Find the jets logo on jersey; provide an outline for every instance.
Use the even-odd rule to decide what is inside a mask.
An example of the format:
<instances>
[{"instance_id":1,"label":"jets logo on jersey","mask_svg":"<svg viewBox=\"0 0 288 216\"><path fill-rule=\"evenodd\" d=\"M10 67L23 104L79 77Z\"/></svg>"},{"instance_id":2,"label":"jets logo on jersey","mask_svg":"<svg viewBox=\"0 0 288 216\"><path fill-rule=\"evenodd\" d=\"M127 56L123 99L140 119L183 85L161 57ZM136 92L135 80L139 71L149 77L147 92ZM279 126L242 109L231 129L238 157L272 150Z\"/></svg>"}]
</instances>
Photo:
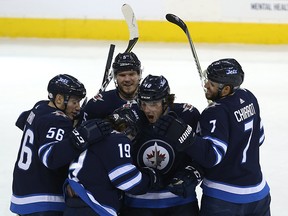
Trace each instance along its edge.
<instances>
[{"instance_id":1,"label":"jets logo on jersey","mask_svg":"<svg viewBox=\"0 0 288 216\"><path fill-rule=\"evenodd\" d=\"M131 108L132 104L130 103L126 103L125 105L124 103L122 107L125 108Z\"/></svg>"},{"instance_id":2,"label":"jets logo on jersey","mask_svg":"<svg viewBox=\"0 0 288 216\"><path fill-rule=\"evenodd\" d=\"M123 104L123 107L129 108L133 107L131 106L137 104L137 101L135 100L130 100L132 101L127 101L127 103Z\"/></svg>"},{"instance_id":3,"label":"jets logo on jersey","mask_svg":"<svg viewBox=\"0 0 288 216\"><path fill-rule=\"evenodd\" d=\"M173 148L166 142L162 140L156 139L152 139L147 141L141 146L141 147L138 152L137 158L137 162L141 168L142 167L145 166L155 168L159 170L164 174L168 172L171 168L174 162L175 158L175 154Z\"/></svg>"},{"instance_id":4,"label":"jets logo on jersey","mask_svg":"<svg viewBox=\"0 0 288 216\"><path fill-rule=\"evenodd\" d=\"M52 113L55 114L57 116L61 116L67 118L69 117L63 112L58 110Z\"/></svg>"},{"instance_id":5,"label":"jets logo on jersey","mask_svg":"<svg viewBox=\"0 0 288 216\"><path fill-rule=\"evenodd\" d=\"M190 111L190 113L193 109L193 105L186 103L183 105L183 111L181 112Z\"/></svg>"},{"instance_id":6,"label":"jets logo on jersey","mask_svg":"<svg viewBox=\"0 0 288 216\"><path fill-rule=\"evenodd\" d=\"M204 109L206 110L210 108L212 108L218 105L221 105L219 103L213 102L211 103L209 103L207 107Z\"/></svg>"},{"instance_id":7,"label":"jets logo on jersey","mask_svg":"<svg viewBox=\"0 0 288 216\"><path fill-rule=\"evenodd\" d=\"M98 94L93 97L93 101L96 101L94 102L99 101L104 101L103 98L102 94L98 93L100 94Z\"/></svg>"}]
</instances>

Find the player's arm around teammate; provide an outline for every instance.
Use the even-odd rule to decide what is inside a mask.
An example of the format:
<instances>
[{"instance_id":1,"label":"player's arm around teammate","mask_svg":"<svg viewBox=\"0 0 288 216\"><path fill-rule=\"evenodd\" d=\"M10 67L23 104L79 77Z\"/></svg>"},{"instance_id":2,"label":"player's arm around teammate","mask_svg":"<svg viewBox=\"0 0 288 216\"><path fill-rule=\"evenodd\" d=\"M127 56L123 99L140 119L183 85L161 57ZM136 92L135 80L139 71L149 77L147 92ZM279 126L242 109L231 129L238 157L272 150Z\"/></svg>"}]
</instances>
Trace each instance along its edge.
<instances>
[{"instance_id":1,"label":"player's arm around teammate","mask_svg":"<svg viewBox=\"0 0 288 216\"><path fill-rule=\"evenodd\" d=\"M137 113L129 108L118 108L108 119L114 129L109 136L106 136L101 142L91 146L85 151L70 165L69 176L64 187L65 189L67 207L63 216L83 216L112 215L116 216L119 212L121 205L122 192L127 192L131 194L141 194L146 193L149 189L161 187L161 179L157 172L152 168L146 167L139 169L133 164L130 152L131 146L131 142L137 134L139 130L137 123L139 119Z\"/></svg>"},{"instance_id":2,"label":"player's arm around teammate","mask_svg":"<svg viewBox=\"0 0 288 216\"><path fill-rule=\"evenodd\" d=\"M66 74L61 74L54 77L49 81L47 90L49 100L40 101L30 110L21 114L17 120L16 124L23 132L21 143L14 169L12 190L13 192L11 200L10 210L14 213L21 215L48 216L57 216L62 215L65 207L63 196L62 187L66 177L69 163L84 150L90 141L96 141L102 137L105 131L98 127L98 122L82 125L74 131L74 119L78 116L80 109L80 101L86 96L86 90L83 84L73 76Z\"/></svg>"},{"instance_id":3,"label":"player's arm around teammate","mask_svg":"<svg viewBox=\"0 0 288 216\"><path fill-rule=\"evenodd\" d=\"M178 151L183 151L200 164L206 168L203 182L201 186L203 191L200 214L204 216L221 215L225 216L237 215L246 216L244 215L266 216L270 216L270 189L262 173L259 159L260 149L265 137L264 130L260 115L260 108L256 97L248 90L240 87L244 79L244 72L240 64L234 58L229 58L216 61L209 65L206 71L207 75L206 90L206 98L213 102L202 112L197 130L197 136L192 132L190 126L177 121L170 116L160 120L155 128L157 132L170 134L169 131L179 135L174 138L174 143Z\"/></svg>"}]
</instances>

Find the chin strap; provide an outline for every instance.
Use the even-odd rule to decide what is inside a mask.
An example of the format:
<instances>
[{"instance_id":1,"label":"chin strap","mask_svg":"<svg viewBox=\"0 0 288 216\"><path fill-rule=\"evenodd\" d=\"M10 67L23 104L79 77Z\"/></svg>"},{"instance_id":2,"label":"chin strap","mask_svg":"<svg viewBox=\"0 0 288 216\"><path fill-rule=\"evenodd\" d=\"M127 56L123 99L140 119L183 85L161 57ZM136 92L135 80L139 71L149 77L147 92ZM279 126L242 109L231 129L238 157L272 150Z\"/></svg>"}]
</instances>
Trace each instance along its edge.
<instances>
[{"instance_id":1,"label":"chin strap","mask_svg":"<svg viewBox=\"0 0 288 216\"><path fill-rule=\"evenodd\" d=\"M56 104L55 102L55 98L52 99L54 100L51 100L53 104L57 109L63 111L66 115L66 112L65 112L67 108L67 104L69 100L70 96L68 95L63 95L64 99L64 104L65 108L64 109L60 109Z\"/></svg>"}]
</instances>

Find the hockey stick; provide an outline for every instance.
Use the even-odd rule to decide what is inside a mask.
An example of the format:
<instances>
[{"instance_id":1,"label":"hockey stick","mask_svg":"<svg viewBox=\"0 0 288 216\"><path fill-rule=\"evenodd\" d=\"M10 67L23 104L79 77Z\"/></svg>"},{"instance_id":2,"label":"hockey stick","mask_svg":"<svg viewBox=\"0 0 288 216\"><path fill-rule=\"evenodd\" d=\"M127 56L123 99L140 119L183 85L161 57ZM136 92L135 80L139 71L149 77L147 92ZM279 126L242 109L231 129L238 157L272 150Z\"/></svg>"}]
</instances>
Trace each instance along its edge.
<instances>
[{"instance_id":1,"label":"hockey stick","mask_svg":"<svg viewBox=\"0 0 288 216\"><path fill-rule=\"evenodd\" d=\"M127 47L125 51L125 53L130 52L132 52L131 51L137 42L139 37L138 25L137 24L136 18L132 9L130 5L126 4L123 4L121 10L122 8L122 12L128 26L129 32L129 42Z\"/></svg>"},{"instance_id":2,"label":"hockey stick","mask_svg":"<svg viewBox=\"0 0 288 216\"><path fill-rule=\"evenodd\" d=\"M114 44L110 44L109 52L108 55L106 63L104 75L102 83L103 86L103 82L104 84L106 78L108 75L112 62L114 52L115 48L115 45Z\"/></svg>"},{"instance_id":3,"label":"hockey stick","mask_svg":"<svg viewBox=\"0 0 288 216\"><path fill-rule=\"evenodd\" d=\"M131 52L131 51L137 42L139 37L138 26L136 20L136 18L132 9L128 4L124 4L121 9L125 19L128 26L130 36L129 37L129 42L125 52ZM113 77L112 71L110 71L110 69L112 62L115 46L116 45L111 44L110 47L108 56L106 64L104 76L102 81L102 85L100 89L98 94L106 90L107 87L111 81Z\"/></svg>"},{"instance_id":4,"label":"hockey stick","mask_svg":"<svg viewBox=\"0 0 288 216\"><path fill-rule=\"evenodd\" d=\"M203 72L202 72L198 57L196 51L191 37L187 26L184 22L183 20L182 20L177 16L173 14L166 14L166 19L170 22L177 25L178 26L183 30L187 37L189 42L192 53L194 58L200 78L202 87L204 90L205 91L204 85L205 77Z\"/></svg>"},{"instance_id":5,"label":"hockey stick","mask_svg":"<svg viewBox=\"0 0 288 216\"><path fill-rule=\"evenodd\" d=\"M107 87L112 79L112 74L110 71L109 73L112 62L113 56L115 48L115 45L114 44L110 44L109 52L108 55L106 63L105 70L103 78L101 87L98 93L98 94L101 93L106 90Z\"/></svg>"}]
</instances>

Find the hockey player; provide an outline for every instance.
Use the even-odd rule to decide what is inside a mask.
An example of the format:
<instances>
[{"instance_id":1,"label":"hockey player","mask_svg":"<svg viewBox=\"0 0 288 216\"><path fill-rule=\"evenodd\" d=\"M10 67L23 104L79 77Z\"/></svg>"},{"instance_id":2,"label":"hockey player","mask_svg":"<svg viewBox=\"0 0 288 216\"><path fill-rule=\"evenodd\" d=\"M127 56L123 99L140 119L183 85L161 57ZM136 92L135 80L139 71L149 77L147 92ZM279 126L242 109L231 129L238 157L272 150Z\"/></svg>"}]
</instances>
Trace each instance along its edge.
<instances>
[{"instance_id":1,"label":"hockey player","mask_svg":"<svg viewBox=\"0 0 288 216\"><path fill-rule=\"evenodd\" d=\"M137 113L129 108L122 107L115 110L108 118L115 130L108 136L96 145L92 145L77 158L70 166L69 177L66 183L66 201L67 207L63 216L117 216L121 205L121 191L127 192L133 194L142 194L153 188L161 187L161 182L156 172L151 168L144 168L139 170L132 164L132 160L130 152L131 147L131 143L138 131L137 123L139 119Z\"/></svg>"},{"instance_id":2,"label":"hockey player","mask_svg":"<svg viewBox=\"0 0 288 216\"><path fill-rule=\"evenodd\" d=\"M126 216L143 216L152 215L156 216L160 215L179 216L194 216L198 215L199 209L195 191L195 187L201 179L200 175L195 175L194 172L200 174L193 166L191 159L183 153L177 153L173 148L165 136L159 136L153 132L154 124L160 116L165 115L171 112L181 118L187 123L196 127L200 114L196 107L186 103L174 103L175 94L170 94L170 88L167 79L163 76L158 76L148 75L142 82L139 88L138 97L138 102L139 106L142 111L139 115L143 120L141 127L141 132L139 132L134 142L132 150L132 155L135 164L139 167L149 167L157 169L163 176L165 185L170 183L177 185L179 174L188 172L190 176L190 192L181 190L181 188L172 187L173 191L169 191L170 186L158 191L152 190L145 194L141 195L133 195L126 193L124 199L125 206L123 209L122 214Z\"/></svg>"},{"instance_id":3,"label":"hockey player","mask_svg":"<svg viewBox=\"0 0 288 216\"><path fill-rule=\"evenodd\" d=\"M261 121L259 105L256 98L249 90L240 88L244 78L244 73L240 64L233 58L221 59L210 64L207 69L207 81L205 85L207 89L206 98L214 102L202 112L197 130L197 135L191 132L191 127L179 122L175 120L173 116L167 116L159 120L155 126L155 131L159 134L166 134L168 139L174 139L175 146L180 152L184 152L200 164L205 167L205 172L204 179L201 186L203 190L201 205L200 215L205 216L215 215L228 216L246 216L250 215L259 216L270 216L270 189L262 174L259 159L259 148L264 141L264 129ZM169 136L173 130L174 137ZM174 135L178 133L178 137Z\"/></svg>"},{"instance_id":4,"label":"hockey player","mask_svg":"<svg viewBox=\"0 0 288 216\"><path fill-rule=\"evenodd\" d=\"M48 88L48 96L49 100L37 102L31 110L23 112L18 119L16 124L23 132L21 143L14 169L13 178L13 194L11 200L10 210L18 215L49 216L62 216L65 206L62 187L67 175L68 167L69 163L91 144L100 140L104 134L110 133L110 129L105 122L97 121L89 121L74 129L74 122L80 110L80 101L86 96L86 90L83 84L73 77L66 74L61 74L54 77L49 81Z\"/></svg>"},{"instance_id":5,"label":"hockey player","mask_svg":"<svg viewBox=\"0 0 288 216\"><path fill-rule=\"evenodd\" d=\"M135 99L141 78L142 71L141 67L141 63L136 55L132 52L129 53L120 53L116 56L114 61L112 65L112 71L116 88L102 93L98 94L88 101L84 109L84 110L87 115L86 119L104 118L111 114L114 110L122 106L131 106L133 105L138 106Z\"/></svg>"}]
</instances>

